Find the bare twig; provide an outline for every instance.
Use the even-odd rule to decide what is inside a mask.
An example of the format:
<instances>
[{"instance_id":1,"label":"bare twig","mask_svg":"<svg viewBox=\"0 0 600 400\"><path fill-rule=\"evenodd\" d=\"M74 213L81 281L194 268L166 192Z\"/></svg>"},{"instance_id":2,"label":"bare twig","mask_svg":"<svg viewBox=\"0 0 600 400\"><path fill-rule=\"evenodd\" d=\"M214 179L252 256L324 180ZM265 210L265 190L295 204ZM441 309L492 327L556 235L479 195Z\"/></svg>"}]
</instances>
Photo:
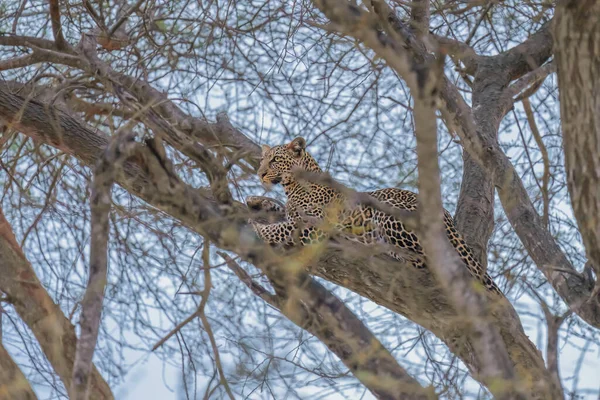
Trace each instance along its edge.
<instances>
[{"instance_id":1,"label":"bare twig","mask_svg":"<svg viewBox=\"0 0 600 400\"><path fill-rule=\"evenodd\" d=\"M146 0L138 0L134 5L122 14L120 18L114 25L110 30L108 33L108 38L112 37L122 24L128 19L130 15L136 11Z\"/></svg>"},{"instance_id":2,"label":"bare twig","mask_svg":"<svg viewBox=\"0 0 600 400\"><path fill-rule=\"evenodd\" d=\"M151 351L154 351L160 347L165 343L172 337L178 333L182 328L195 319L198 315L198 310L195 311L197 312L195 312L189 316L183 321L180 323L174 328L166 335L162 338L152 347Z\"/></svg>"},{"instance_id":3,"label":"bare twig","mask_svg":"<svg viewBox=\"0 0 600 400\"><path fill-rule=\"evenodd\" d=\"M528 98L524 98L522 102L532 134L541 153L544 167L541 192L542 192L543 204L543 222L548 229L549 223L549 208L550 204L549 193L549 181L551 173L550 168L550 162L548 152L540 134L530 102Z\"/></svg>"},{"instance_id":4,"label":"bare twig","mask_svg":"<svg viewBox=\"0 0 600 400\"><path fill-rule=\"evenodd\" d=\"M490 9L492 8L495 3L495 1L489 1L484 8L476 21L467 38L465 42L468 46L475 35L477 30L481 23L485 18Z\"/></svg>"},{"instance_id":5,"label":"bare twig","mask_svg":"<svg viewBox=\"0 0 600 400\"><path fill-rule=\"evenodd\" d=\"M226 264L247 287L256 295L265 301L272 306L278 309L281 307L279 299L277 296L272 294L258 283L254 281L250 275L233 259L224 252L218 252L216 253L225 260Z\"/></svg>"},{"instance_id":6,"label":"bare twig","mask_svg":"<svg viewBox=\"0 0 600 400\"><path fill-rule=\"evenodd\" d=\"M216 367L219 373L220 382L224 387L226 392L231 400L234 400L235 398L224 373L218 348L212 329L205 312L205 308L211 291L212 285L210 266L210 242L206 236L204 239L204 246L202 256L204 269L204 287L202 294L201 302L198 309L198 315L209 338L215 360Z\"/></svg>"}]
</instances>

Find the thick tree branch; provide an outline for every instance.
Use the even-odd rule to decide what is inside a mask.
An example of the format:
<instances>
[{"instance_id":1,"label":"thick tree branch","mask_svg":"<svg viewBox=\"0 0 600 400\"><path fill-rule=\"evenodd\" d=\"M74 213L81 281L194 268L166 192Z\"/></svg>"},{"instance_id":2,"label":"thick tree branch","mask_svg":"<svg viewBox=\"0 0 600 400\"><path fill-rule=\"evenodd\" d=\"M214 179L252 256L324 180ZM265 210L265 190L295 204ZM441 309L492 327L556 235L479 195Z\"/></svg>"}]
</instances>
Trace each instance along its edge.
<instances>
[{"instance_id":1,"label":"thick tree branch","mask_svg":"<svg viewBox=\"0 0 600 400\"><path fill-rule=\"evenodd\" d=\"M0 259L2 260L0 278L0 290L8 295L9 299L18 314L31 330L38 341L45 355L66 388L70 388L72 369L74 361L77 341L74 327L51 298L41 284L18 244L10 226L0 209ZM90 394L90 399L114 399L110 389L96 368L92 365L92 374Z\"/></svg>"},{"instance_id":2,"label":"thick tree branch","mask_svg":"<svg viewBox=\"0 0 600 400\"><path fill-rule=\"evenodd\" d=\"M18 366L14 361L0 341L0 399L13 399L36 400L37 398L30 384Z\"/></svg>"},{"instance_id":3,"label":"thick tree branch","mask_svg":"<svg viewBox=\"0 0 600 400\"><path fill-rule=\"evenodd\" d=\"M239 225L243 220L234 213L228 218L206 191L189 188L174 178L168 167L165 169L164 162L149 154L145 148L139 148L143 161L139 163L127 162L124 167L125 177L119 179L121 185L151 204L182 220L187 226L201 234L205 234L222 248L236 251L247 259L252 259L260 267L262 258L267 265L262 267L269 273L273 273L273 258L259 249L264 248L246 224ZM46 107L34 101L26 103L20 97L8 94L0 91L0 117L11 122L13 127L76 156L90 167L94 165L108 144L108 138L81 125L71 117L52 107ZM359 360L352 359L351 369L369 371L368 376L402 376L399 372L397 363L391 363L391 358L380 351L371 357L368 366ZM388 393L388 398L395 398L393 394L397 388L394 383L391 389L378 388L378 379L364 381L370 389L376 392ZM310 286L308 298L316 300L322 298L322 294L311 293L319 286ZM315 312L312 308L312 303L308 303L310 315ZM20 115L20 120L13 120L16 115ZM53 126L59 127L60 131L53 130ZM346 313L345 308L337 311ZM338 344L344 348L348 345Z\"/></svg>"},{"instance_id":4,"label":"thick tree branch","mask_svg":"<svg viewBox=\"0 0 600 400\"><path fill-rule=\"evenodd\" d=\"M544 64L552 55L552 50L553 42L551 30L552 21L548 21L535 33L522 43L504 52L489 58L499 65L497 69L507 74L509 82L519 78L527 73L535 70Z\"/></svg>"},{"instance_id":5,"label":"thick tree branch","mask_svg":"<svg viewBox=\"0 0 600 400\"><path fill-rule=\"evenodd\" d=\"M565 163L568 187L575 217L582 237L588 259L595 268L597 277L600 277L600 81L600 22L598 18L600 11L600 1L561 1L557 9L553 31L555 39L554 51L558 68L559 94L565 153ZM600 304L595 298L593 303Z\"/></svg>"},{"instance_id":6,"label":"thick tree branch","mask_svg":"<svg viewBox=\"0 0 600 400\"><path fill-rule=\"evenodd\" d=\"M0 71L4 71L12 69L20 68L34 64L38 62L38 61L33 54L29 54L24 56L14 58L6 60L0 61Z\"/></svg>"},{"instance_id":7,"label":"thick tree branch","mask_svg":"<svg viewBox=\"0 0 600 400\"><path fill-rule=\"evenodd\" d=\"M411 24L417 33L417 35L422 37L427 34L429 30L430 20L430 0L412 0L411 5Z\"/></svg>"},{"instance_id":8,"label":"thick tree branch","mask_svg":"<svg viewBox=\"0 0 600 400\"><path fill-rule=\"evenodd\" d=\"M475 50L467 44L450 38L438 35L431 35L437 42L439 46L445 50L454 61L457 66L459 61L464 65L464 69L460 69L463 74L473 75L476 73L480 56L476 54Z\"/></svg>"},{"instance_id":9,"label":"thick tree branch","mask_svg":"<svg viewBox=\"0 0 600 400\"><path fill-rule=\"evenodd\" d=\"M109 214L112 203L112 187L116 177L117 171L131 154L135 145L134 136L129 132L130 126L126 125L118 131L107 147L95 170L90 201L91 217L90 262L88 283L82 303L80 322L80 333L73 371L73 376L70 392L70 398L84 400L88 398L92 361L97 341L100 326L108 269L107 260L109 229Z\"/></svg>"},{"instance_id":10,"label":"thick tree branch","mask_svg":"<svg viewBox=\"0 0 600 400\"><path fill-rule=\"evenodd\" d=\"M319 338L350 370L366 386L372 389L375 395L381 399L432 399L437 398L432 388L424 388L402 368L397 363L393 357L354 313L341 301L315 280L305 276L294 291L294 301L290 301L290 296L272 295L259 285L255 283L239 265L225 253L218 253L226 260L227 264L254 293L286 315L290 320ZM382 369L388 371L385 375L372 373Z\"/></svg>"}]
</instances>

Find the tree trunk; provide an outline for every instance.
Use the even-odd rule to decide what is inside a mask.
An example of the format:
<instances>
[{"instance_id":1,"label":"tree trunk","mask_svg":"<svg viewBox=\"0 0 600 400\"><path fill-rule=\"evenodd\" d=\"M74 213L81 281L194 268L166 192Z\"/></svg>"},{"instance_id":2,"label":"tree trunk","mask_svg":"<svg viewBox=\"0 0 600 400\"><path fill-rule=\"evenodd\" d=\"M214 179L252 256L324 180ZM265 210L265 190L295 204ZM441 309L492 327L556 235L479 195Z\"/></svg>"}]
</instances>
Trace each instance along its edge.
<instances>
[{"instance_id":1,"label":"tree trunk","mask_svg":"<svg viewBox=\"0 0 600 400\"><path fill-rule=\"evenodd\" d=\"M575 217L582 237L588 259L598 276L600 273L600 0L571 0L560 2L557 9L553 30L555 41L554 51L558 68L559 96L568 187Z\"/></svg>"}]
</instances>

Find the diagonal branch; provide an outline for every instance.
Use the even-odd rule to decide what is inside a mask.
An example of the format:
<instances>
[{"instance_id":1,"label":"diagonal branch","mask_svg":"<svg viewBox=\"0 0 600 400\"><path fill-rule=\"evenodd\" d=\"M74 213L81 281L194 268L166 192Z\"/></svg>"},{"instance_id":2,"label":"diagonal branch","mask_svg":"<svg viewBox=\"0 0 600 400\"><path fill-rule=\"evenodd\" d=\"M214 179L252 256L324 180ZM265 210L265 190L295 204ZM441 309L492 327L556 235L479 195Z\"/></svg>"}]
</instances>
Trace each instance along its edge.
<instances>
[{"instance_id":1,"label":"diagonal branch","mask_svg":"<svg viewBox=\"0 0 600 400\"><path fill-rule=\"evenodd\" d=\"M191 188L179 181L157 156L153 155L145 147L137 150L143 155L140 162L126 162L124 166L125 177L119 177L120 184L149 203L181 220L185 224L198 233L206 235L222 248L236 252L266 271L276 271L277 265L281 265L281 261L275 262L268 260L278 260L255 236L239 214L225 215L216 202L206 191ZM9 121L17 129L76 156L89 166L94 165L101 156L109 142L108 138L82 125L73 118L52 107L47 107L33 100L27 103L17 95L8 95L0 90L0 117ZM396 398L394 393L402 393L405 389L399 389L407 380L389 383L385 377L402 377L403 371L388 353L382 350L367 358L367 364L360 358L352 359L354 371L367 371L364 382L373 392L387 393L386 398ZM345 322L350 312L342 303L321 304L320 300L328 292L311 279L306 282L309 287L305 301L308 315L315 315L315 307L329 307L335 304L337 308L332 309L327 312ZM366 347L359 337L355 337L356 332L348 331L346 336L338 336L340 349L355 348L353 343L363 343L359 348ZM417 393L428 393L425 389L421 388ZM56 125L60 131L52 129Z\"/></svg>"},{"instance_id":2,"label":"diagonal branch","mask_svg":"<svg viewBox=\"0 0 600 400\"><path fill-rule=\"evenodd\" d=\"M551 62L526 74L521 78L515 82L508 88L506 90L505 95L512 98L521 94L525 90L532 86L544 81L546 78L557 70L555 63Z\"/></svg>"},{"instance_id":3,"label":"diagonal branch","mask_svg":"<svg viewBox=\"0 0 600 400\"><path fill-rule=\"evenodd\" d=\"M451 299L455 308L464 312L467 318L469 328L478 339L474 342L475 357L477 357L482 368L480 373L483 380L497 398L522 398L522 394L516 395L516 378L513 366L497 329L485 321L489 311L486 306L485 297L472 287L467 272L447 238L443 222L443 210L441 193L437 143L437 123L434 106L438 83L443 71L443 58L427 72L428 77L420 86L419 91L413 94L415 129L417 144L419 183L419 195L420 208L428 211L420 214L423 245L432 269Z\"/></svg>"},{"instance_id":4,"label":"diagonal branch","mask_svg":"<svg viewBox=\"0 0 600 400\"><path fill-rule=\"evenodd\" d=\"M30 384L18 366L14 361L0 341L0 398L10 399L36 400L37 398Z\"/></svg>"},{"instance_id":5,"label":"diagonal branch","mask_svg":"<svg viewBox=\"0 0 600 400\"><path fill-rule=\"evenodd\" d=\"M77 341L74 327L53 301L40 282L17 242L10 226L0 209L0 258L2 262L0 266L0 290L6 293L16 312L32 331L45 355L66 388L70 388L72 371L75 356ZM112 391L93 364L90 394L90 398L100 400L113 399Z\"/></svg>"},{"instance_id":6,"label":"diagonal branch","mask_svg":"<svg viewBox=\"0 0 600 400\"><path fill-rule=\"evenodd\" d=\"M424 388L402 368L397 363L393 357L362 322L335 296L313 279L306 277L294 293L299 297L293 302L286 296L272 295L252 280L242 268L228 255L220 252L219 255L225 259L228 266L254 293L276 308L296 324L319 338L349 369L366 386L371 388L376 396L381 399L432 399L437 398L432 388ZM388 374L377 373L385 370Z\"/></svg>"}]
</instances>

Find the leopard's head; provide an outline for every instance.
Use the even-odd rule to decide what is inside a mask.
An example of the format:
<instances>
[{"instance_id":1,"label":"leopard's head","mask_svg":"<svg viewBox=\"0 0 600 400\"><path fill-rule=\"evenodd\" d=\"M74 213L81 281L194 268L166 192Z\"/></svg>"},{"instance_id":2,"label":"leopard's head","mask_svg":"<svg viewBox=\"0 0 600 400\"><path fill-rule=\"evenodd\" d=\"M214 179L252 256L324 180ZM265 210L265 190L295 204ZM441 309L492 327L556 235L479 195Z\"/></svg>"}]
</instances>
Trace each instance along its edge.
<instances>
[{"instance_id":1,"label":"leopard's head","mask_svg":"<svg viewBox=\"0 0 600 400\"><path fill-rule=\"evenodd\" d=\"M297 137L288 144L279 145L271 147L267 145L262 145L262 157L258 171L258 175L262 183L267 186L274 184L278 184L287 185L295 181L292 171L293 167L313 172L320 172L321 170L315 160L306 150L306 143L305 139L301 137Z\"/></svg>"}]
</instances>

